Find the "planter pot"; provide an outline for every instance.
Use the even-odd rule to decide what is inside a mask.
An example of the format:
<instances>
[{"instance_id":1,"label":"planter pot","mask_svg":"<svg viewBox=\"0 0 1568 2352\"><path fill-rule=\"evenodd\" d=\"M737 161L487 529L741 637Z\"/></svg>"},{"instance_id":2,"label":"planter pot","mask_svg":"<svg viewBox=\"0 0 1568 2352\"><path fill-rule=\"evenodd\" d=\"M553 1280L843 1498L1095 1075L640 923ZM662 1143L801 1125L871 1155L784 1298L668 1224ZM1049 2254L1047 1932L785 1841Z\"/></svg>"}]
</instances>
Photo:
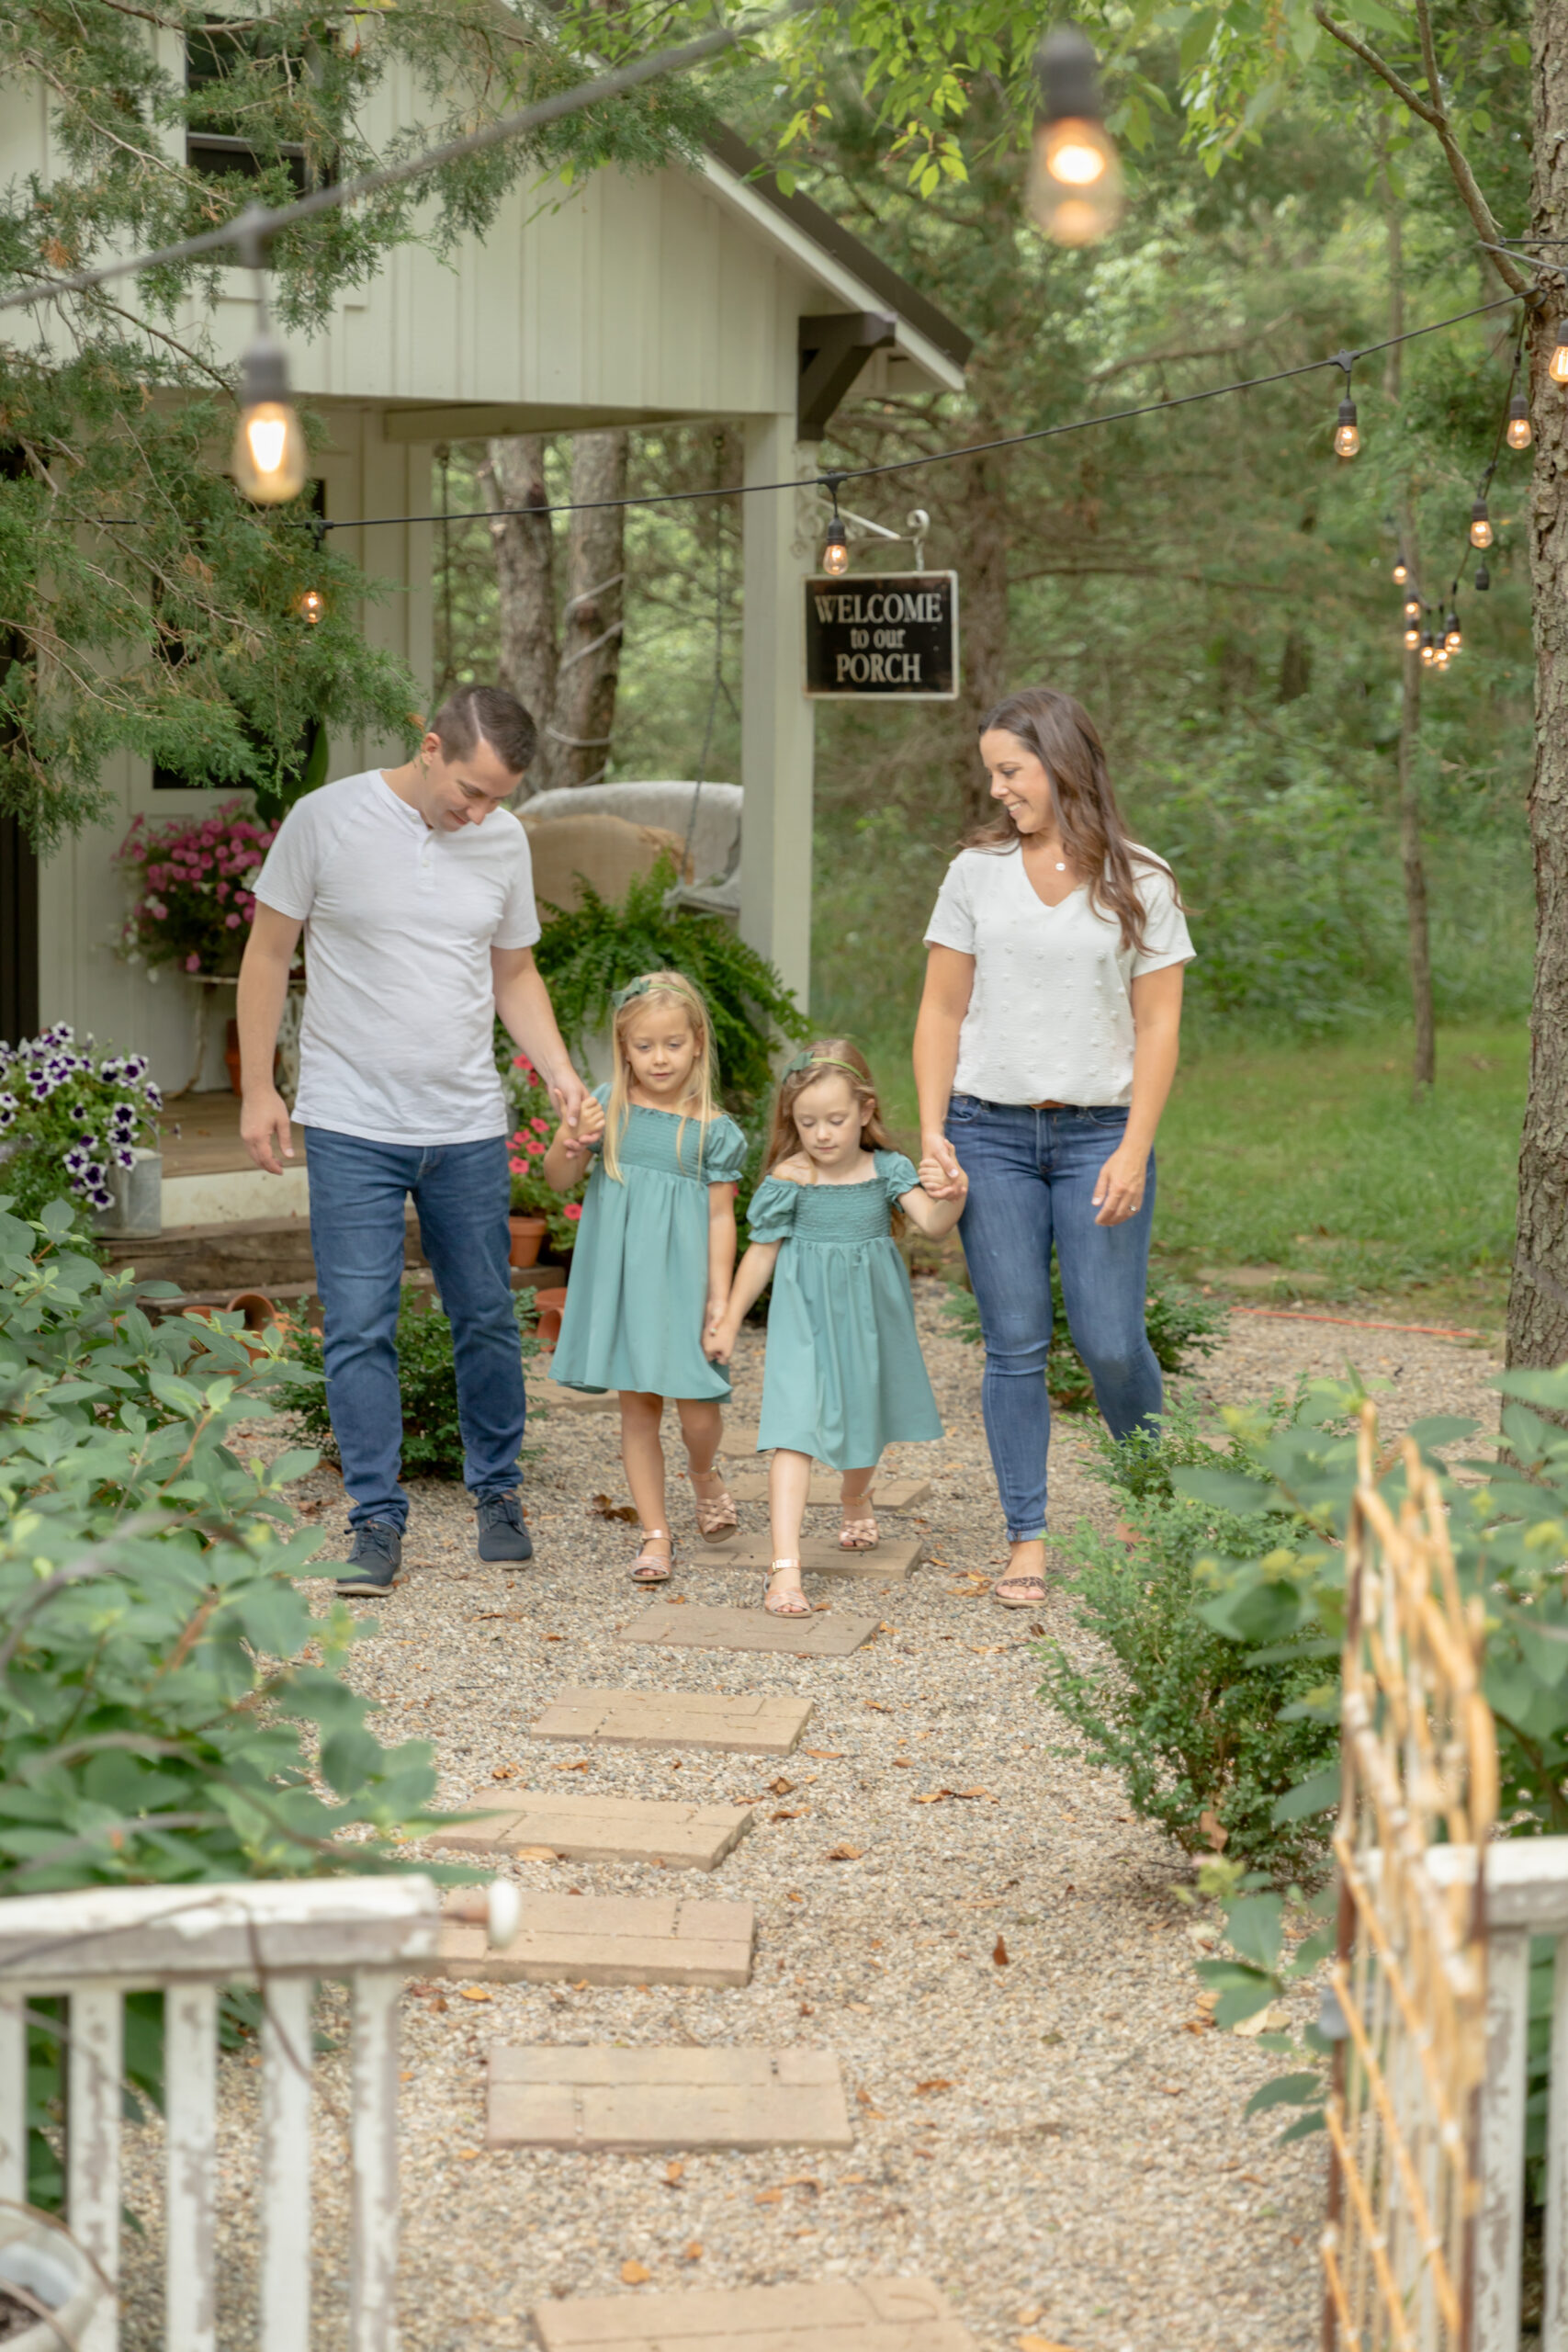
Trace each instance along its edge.
<instances>
[{"instance_id":1,"label":"planter pot","mask_svg":"<svg viewBox=\"0 0 1568 2352\"><path fill-rule=\"evenodd\" d=\"M0 2213L0 2291L8 2284L22 2288L51 2312L53 2323L42 2320L4 2338L6 2352L60 2352L61 2344L78 2345L99 2296L99 2283L90 2264L63 2231L23 2213Z\"/></svg>"},{"instance_id":2,"label":"planter pot","mask_svg":"<svg viewBox=\"0 0 1568 2352\"><path fill-rule=\"evenodd\" d=\"M536 1333L540 1343L546 1347L553 1347L558 1338L568 1295L566 1285L558 1287L535 1289L535 1301L537 1313Z\"/></svg>"},{"instance_id":3,"label":"planter pot","mask_svg":"<svg viewBox=\"0 0 1568 2352\"><path fill-rule=\"evenodd\" d=\"M520 1268L530 1267L536 1263L548 1231L548 1224L546 1216L525 1214L511 1214L508 1219L511 1238L509 1260L513 1266Z\"/></svg>"},{"instance_id":4,"label":"planter pot","mask_svg":"<svg viewBox=\"0 0 1568 2352\"><path fill-rule=\"evenodd\" d=\"M137 1147L133 1151L133 1165L129 1170L117 1166L108 1172L115 1197L114 1208L95 1213L92 1221L94 1230L107 1237L158 1236L162 1231L161 1197L163 1158L161 1151Z\"/></svg>"}]
</instances>

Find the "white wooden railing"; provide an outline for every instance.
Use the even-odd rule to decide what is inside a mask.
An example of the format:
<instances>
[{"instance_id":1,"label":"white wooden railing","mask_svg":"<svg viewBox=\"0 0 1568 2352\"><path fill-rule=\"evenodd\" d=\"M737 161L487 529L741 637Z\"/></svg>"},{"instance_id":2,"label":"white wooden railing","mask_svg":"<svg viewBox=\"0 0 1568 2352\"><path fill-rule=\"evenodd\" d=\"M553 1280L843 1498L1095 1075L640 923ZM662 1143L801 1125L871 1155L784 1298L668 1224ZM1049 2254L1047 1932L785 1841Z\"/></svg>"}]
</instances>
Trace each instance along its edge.
<instances>
[{"instance_id":1,"label":"white wooden railing","mask_svg":"<svg viewBox=\"0 0 1568 2352\"><path fill-rule=\"evenodd\" d=\"M1568 2352L1568 1836L1501 1840L1486 1848L1487 2053L1481 2121L1482 2207L1476 2238L1473 2352L1517 2352L1519 2345L1530 1950L1532 1937L1555 1938L1541 2352ZM1427 1866L1444 1884L1474 1883L1474 1849L1459 1846L1432 1848Z\"/></svg>"},{"instance_id":2,"label":"white wooden railing","mask_svg":"<svg viewBox=\"0 0 1568 2352\"><path fill-rule=\"evenodd\" d=\"M434 1882L415 1874L323 1881L101 1889L0 1902L0 2212L27 2198L27 2004L47 1996L67 1996L66 2225L107 2286L79 2339L80 2352L118 2352L123 1999L129 1992L157 1989L165 1995L166 2352L216 2352L218 2010L223 1987L241 1983L263 1991L260 2106L261 2352L306 2352L310 2340L311 1994L318 1978L346 1979L352 1990L350 2352L394 2352L398 2212L397 2171L398 2006L403 1977L435 1960L442 1911ZM501 1881L458 1914L489 1921L491 1942L506 1942L518 1928L517 1889Z\"/></svg>"}]
</instances>

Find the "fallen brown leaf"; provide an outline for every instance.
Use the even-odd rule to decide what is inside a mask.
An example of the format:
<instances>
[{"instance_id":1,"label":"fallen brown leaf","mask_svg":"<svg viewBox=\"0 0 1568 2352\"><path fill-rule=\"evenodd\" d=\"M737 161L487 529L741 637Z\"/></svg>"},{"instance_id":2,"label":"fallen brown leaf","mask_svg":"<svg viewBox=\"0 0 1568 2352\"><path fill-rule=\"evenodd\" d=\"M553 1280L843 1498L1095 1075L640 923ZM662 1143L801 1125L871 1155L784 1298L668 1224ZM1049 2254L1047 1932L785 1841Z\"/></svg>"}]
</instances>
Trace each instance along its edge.
<instances>
[{"instance_id":1,"label":"fallen brown leaf","mask_svg":"<svg viewBox=\"0 0 1568 2352\"><path fill-rule=\"evenodd\" d=\"M547 1846L536 1845L524 1847L514 1849L516 1858L554 1862L558 1858L556 1850Z\"/></svg>"},{"instance_id":2,"label":"fallen brown leaf","mask_svg":"<svg viewBox=\"0 0 1568 2352\"><path fill-rule=\"evenodd\" d=\"M652 2276L651 2271L638 2261L629 2258L621 2265L620 2274L623 2283L632 2287L649 2282Z\"/></svg>"},{"instance_id":3,"label":"fallen brown leaf","mask_svg":"<svg viewBox=\"0 0 1568 2352\"><path fill-rule=\"evenodd\" d=\"M783 1775L779 1775L767 1785L773 1795L781 1798L794 1792L795 1784Z\"/></svg>"},{"instance_id":4,"label":"fallen brown leaf","mask_svg":"<svg viewBox=\"0 0 1568 2352\"><path fill-rule=\"evenodd\" d=\"M769 1818L775 1823L792 1821L805 1816L808 1809L805 1808L789 1809L782 1808L773 1811Z\"/></svg>"},{"instance_id":5,"label":"fallen brown leaf","mask_svg":"<svg viewBox=\"0 0 1568 2352\"><path fill-rule=\"evenodd\" d=\"M868 1700L864 1703L868 1711L890 1713L895 1711L890 1705L885 1703Z\"/></svg>"},{"instance_id":6,"label":"fallen brown leaf","mask_svg":"<svg viewBox=\"0 0 1568 2352\"><path fill-rule=\"evenodd\" d=\"M807 1748L801 1752L817 1759L827 1759L839 1758L845 1755L846 1751Z\"/></svg>"},{"instance_id":7,"label":"fallen brown leaf","mask_svg":"<svg viewBox=\"0 0 1568 2352\"><path fill-rule=\"evenodd\" d=\"M1017 2352L1072 2352L1072 2348L1054 2339L1047 2339L1035 2334L1029 2334L1019 2337L1017 2345Z\"/></svg>"},{"instance_id":8,"label":"fallen brown leaf","mask_svg":"<svg viewBox=\"0 0 1568 2352\"><path fill-rule=\"evenodd\" d=\"M1212 1849L1217 1852L1222 1851L1228 1841L1229 1833L1211 1807L1204 1807L1199 1816L1199 1826L1204 1835Z\"/></svg>"},{"instance_id":9,"label":"fallen brown leaf","mask_svg":"<svg viewBox=\"0 0 1568 2352\"><path fill-rule=\"evenodd\" d=\"M463 1986L458 1988L460 1996L468 2000L477 2002L486 2002L491 1999L492 1996L489 1989L481 1986Z\"/></svg>"},{"instance_id":10,"label":"fallen brown leaf","mask_svg":"<svg viewBox=\"0 0 1568 2352\"><path fill-rule=\"evenodd\" d=\"M543 1642L553 1643L564 1641L566 1636L554 1633L544 1633L539 1637Z\"/></svg>"},{"instance_id":11,"label":"fallen brown leaf","mask_svg":"<svg viewBox=\"0 0 1568 2352\"><path fill-rule=\"evenodd\" d=\"M917 2084L914 2092L915 2097L924 2097L945 2091L953 2087L952 2078L933 2077Z\"/></svg>"},{"instance_id":12,"label":"fallen brown leaf","mask_svg":"<svg viewBox=\"0 0 1568 2352\"><path fill-rule=\"evenodd\" d=\"M683 2162L678 2159L671 2159L666 2165L664 2177L668 2183L674 2185L682 2179L685 2169Z\"/></svg>"},{"instance_id":13,"label":"fallen brown leaf","mask_svg":"<svg viewBox=\"0 0 1568 2352\"><path fill-rule=\"evenodd\" d=\"M1003 1935L999 1931L992 1953L993 1963L998 1967L1007 1967L1010 1963L1010 1959Z\"/></svg>"},{"instance_id":14,"label":"fallen brown leaf","mask_svg":"<svg viewBox=\"0 0 1568 2352\"><path fill-rule=\"evenodd\" d=\"M704 2247L701 2242L692 2242L684 2249L682 2258L688 2263L694 2263L703 2258Z\"/></svg>"},{"instance_id":15,"label":"fallen brown leaf","mask_svg":"<svg viewBox=\"0 0 1568 2352\"><path fill-rule=\"evenodd\" d=\"M895 1758L892 1761L895 1768L901 1769L914 1769L914 1759L904 1758Z\"/></svg>"},{"instance_id":16,"label":"fallen brown leaf","mask_svg":"<svg viewBox=\"0 0 1568 2352\"><path fill-rule=\"evenodd\" d=\"M931 1804L953 1797L955 1793L951 1789L943 1788L929 1793L917 1796L910 1801L917 1804Z\"/></svg>"},{"instance_id":17,"label":"fallen brown leaf","mask_svg":"<svg viewBox=\"0 0 1568 2352\"><path fill-rule=\"evenodd\" d=\"M784 2193L782 2188L775 2187L755 2193L754 2203L758 2205L779 2204L782 2200Z\"/></svg>"},{"instance_id":18,"label":"fallen brown leaf","mask_svg":"<svg viewBox=\"0 0 1568 2352\"><path fill-rule=\"evenodd\" d=\"M492 1779L502 1781L518 1776L522 1768L515 1764L509 1763L492 1768Z\"/></svg>"},{"instance_id":19,"label":"fallen brown leaf","mask_svg":"<svg viewBox=\"0 0 1568 2352\"><path fill-rule=\"evenodd\" d=\"M558 1764L553 1768L558 1772L586 1772L590 1768L589 1759L580 1759L570 1763Z\"/></svg>"},{"instance_id":20,"label":"fallen brown leaf","mask_svg":"<svg viewBox=\"0 0 1568 2352\"><path fill-rule=\"evenodd\" d=\"M843 1860L852 1861L862 1858L863 1849L844 1842L829 1850L825 1858L830 1860Z\"/></svg>"},{"instance_id":21,"label":"fallen brown leaf","mask_svg":"<svg viewBox=\"0 0 1568 2352\"><path fill-rule=\"evenodd\" d=\"M602 1519L629 1523L637 1523L638 1516L636 1507L630 1504L617 1504L608 1493L599 1492L590 1497L587 1507L589 1514Z\"/></svg>"}]
</instances>

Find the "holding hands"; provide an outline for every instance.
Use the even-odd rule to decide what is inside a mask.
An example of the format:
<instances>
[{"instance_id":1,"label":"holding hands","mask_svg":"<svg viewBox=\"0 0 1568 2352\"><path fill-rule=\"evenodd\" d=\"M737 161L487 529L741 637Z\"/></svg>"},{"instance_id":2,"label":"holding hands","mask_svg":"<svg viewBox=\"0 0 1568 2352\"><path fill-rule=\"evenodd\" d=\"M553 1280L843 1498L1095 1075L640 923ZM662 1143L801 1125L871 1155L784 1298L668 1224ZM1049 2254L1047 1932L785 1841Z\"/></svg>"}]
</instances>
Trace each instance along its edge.
<instances>
[{"instance_id":1,"label":"holding hands","mask_svg":"<svg viewBox=\"0 0 1568 2352\"><path fill-rule=\"evenodd\" d=\"M919 1172L921 1188L935 1201L957 1200L962 1204L967 1195L968 1182L951 1143L940 1128L924 1134Z\"/></svg>"},{"instance_id":2,"label":"holding hands","mask_svg":"<svg viewBox=\"0 0 1568 2352\"><path fill-rule=\"evenodd\" d=\"M605 1125L604 1109L592 1094L583 1091L572 1110L564 1115L541 1165L546 1181L558 1192L570 1192L580 1182L587 1154L602 1143Z\"/></svg>"}]
</instances>

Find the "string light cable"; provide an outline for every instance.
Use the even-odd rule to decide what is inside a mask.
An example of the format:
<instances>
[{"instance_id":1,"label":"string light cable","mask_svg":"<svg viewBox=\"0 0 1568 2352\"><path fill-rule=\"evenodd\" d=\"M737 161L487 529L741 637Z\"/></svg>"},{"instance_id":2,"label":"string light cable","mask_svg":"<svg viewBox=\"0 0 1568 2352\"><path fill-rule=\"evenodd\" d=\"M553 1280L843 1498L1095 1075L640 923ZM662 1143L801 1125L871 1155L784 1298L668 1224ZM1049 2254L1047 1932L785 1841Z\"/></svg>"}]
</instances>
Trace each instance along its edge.
<instances>
[{"instance_id":1,"label":"string light cable","mask_svg":"<svg viewBox=\"0 0 1568 2352\"><path fill-rule=\"evenodd\" d=\"M1443 669L1464 644L1458 607L1462 564L1450 582L1446 616L1441 603L1429 608L1421 600L1405 549L1401 546L1393 570L1394 583L1404 586L1403 642L1407 650L1419 652L1423 664ZM1467 548L1484 553L1495 541L1489 512L1489 493L1505 446L1520 452L1529 447L1533 437L1527 401L1518 390L1529 309L1539 306L1527 296L1527 316L1515 341L1506 406L1487 463L1479 479L1467 531ZM1491 576L1483 559L1475 571L1473 584L1478 593L1487 593ZM1421 626L1429 611L1435 627L1427 630Z\"/></svg>"}]
</instances>

